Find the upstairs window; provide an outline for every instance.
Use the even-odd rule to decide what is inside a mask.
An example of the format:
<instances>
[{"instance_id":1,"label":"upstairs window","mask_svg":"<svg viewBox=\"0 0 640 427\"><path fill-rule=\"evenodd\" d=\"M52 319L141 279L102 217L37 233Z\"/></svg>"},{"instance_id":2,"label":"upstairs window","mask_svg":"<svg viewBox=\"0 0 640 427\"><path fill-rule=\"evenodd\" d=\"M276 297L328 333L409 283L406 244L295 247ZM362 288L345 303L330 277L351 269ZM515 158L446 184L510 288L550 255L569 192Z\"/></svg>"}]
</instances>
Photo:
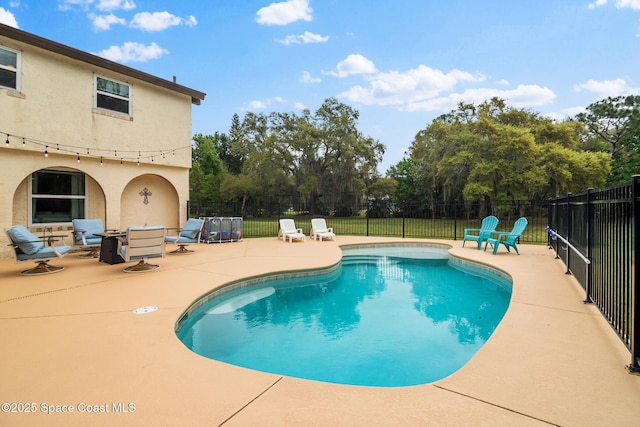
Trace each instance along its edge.
<instances>
[{"instance_id":1,"label":"upstairs window","mask_svg":"<svg viewBox=\"0 0 640 427\"><path fill-rule=\"evenodd\" d=\"M5 47L0 47L0 87L5 87L17 90L19 90L20 80L20 52L9 49Z\"/></svg>"},{"instance_id":2,"label":"upstairs window","mask_svg":"<svg viewBox=\"0 0 640 427\"><path fill-rule=\"evenodd\" d=\"M98 76L95 76L95 86L96 90L95 97L95 108L102 109L130 115L130 100L131 88L129 84Z\"/></svg>"}]
</instances>

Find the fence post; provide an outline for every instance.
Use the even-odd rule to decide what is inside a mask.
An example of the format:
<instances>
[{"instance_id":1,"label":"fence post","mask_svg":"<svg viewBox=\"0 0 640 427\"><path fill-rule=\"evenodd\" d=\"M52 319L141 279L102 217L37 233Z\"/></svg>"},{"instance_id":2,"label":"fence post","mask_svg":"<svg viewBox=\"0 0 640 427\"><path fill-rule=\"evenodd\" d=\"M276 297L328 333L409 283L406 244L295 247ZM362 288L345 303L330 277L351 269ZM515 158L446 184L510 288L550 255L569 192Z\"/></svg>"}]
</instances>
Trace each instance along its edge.
<instances>
[{"instance_id":1,"label":"fence post","mask_svg":"<svg viewBox=\"0 0 640 427\"><path fill-rule=\"evenodd\" d=\"M454 235L453 237L454 241L457 240L457 210L458 200L455 200L453 206L454 227Z\"/></svg>"},{"instance_id":2,"label":"fence post","mask_svg":"<svg viewBox=\"0 0 640 427\"><path fill-rule=\"evenodd\" d=\"M630 339L631 363L627 369L632 373L640 374L640 273L640 175L633 175L632 180L632 239L633 252L632 256L633 262L633 280L630 299L631 307L631 324Z\"/></svg>"},{"instance_id":3,"label":"fence post","mask_svg":"<svg viewBox=\"0 0 640 427\"><path fill-rule=\"evenodd\" d=\"M572 193L568 193L567 196L566 222L567 231L566 229L567 236L566 238L569 243L572 243L571 236L572 226L571 219L572 215L571 208L571 197ZM571 274L570 267L570 254L571 252L567 244L566 257L566 265L567 269L565 274Z\"/></svg>"},{"instance_id":4,"label":"fence post","mask_svg":"<svg viewBox=\"0 0 640 427\"><path fill-rule=\"evenodd\" d=\"M369 236L369 212L371 205L371 201L368 200L367 205L367 209L365 214L366 216L366 236Z\"/></svg>"},{"instance_id":5,"label":"fence post","mask_svg":"<svg viewBox=\"0 0 640 427\"><path fill-rule=\"evenodd\" d=\"M585 290L586 294L584 302L585 304L589 304L593 303L591 296L592 270L592 257L593 247L594 225L594 212L592 200L593 188L588 188L586 193L587 215L587 239L586 258L591 262L586 265Z\"/></svg>"},{"instance_id":6,"label":"fence post","mask_svg":"<svg viewBox=\"0 0 640 427\"><path fill-rule=\"evenodd\" d=\"M402 238L405 238L405 209L406 205L403 205L402 212Z\"/></svg>"}]
</instances>

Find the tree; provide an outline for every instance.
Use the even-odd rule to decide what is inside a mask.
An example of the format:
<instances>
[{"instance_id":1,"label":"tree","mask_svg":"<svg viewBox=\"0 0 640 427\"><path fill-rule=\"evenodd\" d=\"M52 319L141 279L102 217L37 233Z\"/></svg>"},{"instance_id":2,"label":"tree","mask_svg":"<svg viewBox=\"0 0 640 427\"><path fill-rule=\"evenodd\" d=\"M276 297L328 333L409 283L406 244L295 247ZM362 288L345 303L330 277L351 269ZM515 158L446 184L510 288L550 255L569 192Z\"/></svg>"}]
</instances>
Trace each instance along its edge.
<instances>
[{"instance_id":1,"label":"tree","mask_svg":"<svg viewBox=\"0 0 640 427\"><path fill-rule=\"evenodd\" d=\"M231 132L231 151L244 157L242 173L248 176L258 190L255 197L275 199L289 203L300 201L304 207L312 212L320 212L338 205L350 206L364 197L367 188L378 178L376 168L384 152L384 145L360 134L357 128L359 113L354 109L329 97L314 114L305 109L300 116L294 113L272 113L268 115L251 113L246 114L240 126Z\"/></svg>"},{"instance_id":2,"label":"tree","mask_svg":"<svg viewBox=\"0 0 640 427\"><path fill-rule=\"evenodd\" d=\"M196 134L193 138L194 142L192 152L192 167L189 172L190 194L190 202L195 203L212 202L218 199L219 193L218 189L220 184L224 178L224 168L222 162L218 156L216 149L217 144L222 136L217 133L212 136L204 136L201 134Z\"/></svg>"},{"instance_id":3,"label":"tree","mask_svg":"<svg viewBox=\"0 0 640 427\"><path fill-rule=\"evenodd\" d=\"M438 201L446 202L459 199L484 201L496 214L497 204L507 200L540 200L577 188L602 185L608 170L606 154L584 150L586 144L581 140L582 125L575 122L557 123L526 110L509 107L498 97L477 105L459 103L458 109L437 118L426 128L416 135L410 150L413 163L413 181L417 188L422 188L423 198L433 204Z\"/></svg>"},{"instance_id":4,"label":"tree","mask_svg":"<svg viewBox=\"0 0 640 427\"><path fill-rule=\"evenodd\" d=\"M611 172L608 180L609 184L627 182L632 175L640 172L640 96L636 95L610 97L589 105L586 112L578 114L576 118L586 126L591 135L603 141L607 145L611 163Z\"/></svg>"}]
</instances>

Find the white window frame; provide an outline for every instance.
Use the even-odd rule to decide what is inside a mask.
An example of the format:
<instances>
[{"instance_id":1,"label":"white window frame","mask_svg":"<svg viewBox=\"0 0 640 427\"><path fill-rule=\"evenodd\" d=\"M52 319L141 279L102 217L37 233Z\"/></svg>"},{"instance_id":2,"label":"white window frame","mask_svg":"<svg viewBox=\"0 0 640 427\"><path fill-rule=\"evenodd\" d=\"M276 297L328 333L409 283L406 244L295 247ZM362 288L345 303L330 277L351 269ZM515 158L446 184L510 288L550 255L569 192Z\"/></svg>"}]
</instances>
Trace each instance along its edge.
<instances>
[{"instance_id":1,"label":"white window frame","mask_svg":"<svg viewBox=\"0 0 640 427\"><path fill-rule=\"evenodd\" d=\"M21 51L9 48L5 46L0 45L0 49L16 54L16 68L5 66L7 65L0 64L0 69L15 73L16 75L16 87L4 86L0 85L0 88L5 88L13 90L20 92L21 90L21 78L22 74L21 57L22 54Z\"/></svg>"},{"instance_id":2,"label":"white window frame","mask_svg":"<svg viewBox=\"0 0 640 427\"><path fill-rule=\"evenodd\" d=\"M29 226L41 227L60 226L71 225L71 221L67 222L34 222L33 219L33 201L34 197L37 199L84 199L84 210L82 219L87 218L88 212L88 203L89 199L88 192L88 181L87 174L74 170L63 168L45 168L34 172L29 176L28 191L28 220ZM77 195L33 194L33 186L32 184L33 174L46 171L51 172L68 172L82 174L84 179L84 195Z\"/></svg>"},{"instance_id":3,"label":"white window frame","mask_svg":"<svg viewBox=\"0 0 640 427\"><path fill-rule=\"evenodd\" d=\"M98 74L94 74L94 87L93 108L97 110L114 114L130 117L132 113L132 95L133 89L132 84ZM116 99L123 100L128 103L128 109L127 113L98 106L98 94ZM102 79L126 86L128 87L128 97L126 97L111 93L102 91L98 89L98 79Z\"/></svg>"}]
</instances>

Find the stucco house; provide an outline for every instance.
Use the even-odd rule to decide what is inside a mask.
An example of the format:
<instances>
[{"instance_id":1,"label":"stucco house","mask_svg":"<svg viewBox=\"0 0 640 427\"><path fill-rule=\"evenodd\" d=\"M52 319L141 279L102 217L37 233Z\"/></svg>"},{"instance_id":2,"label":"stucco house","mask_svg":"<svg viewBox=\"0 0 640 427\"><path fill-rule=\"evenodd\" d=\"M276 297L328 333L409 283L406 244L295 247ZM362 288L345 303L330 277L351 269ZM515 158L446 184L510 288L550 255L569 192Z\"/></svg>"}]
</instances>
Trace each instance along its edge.
<instances>
[{"instance_id":1,"label":"stucco house","mask_svg":"<svg viewBox=\"0 0 640 427\"><path fill-rule=\"evenodd\" d=\"M129 225L163 225L177 228L186 220L189 195L189 170L191 166L191 108L205 99L205 93L166 80L0 23L0 206L0 227L5 228L18 224L24 225L37 235L48 233L71 235L73 218L101 218L107 229L123 229ZM0 257L12 257L6 235L0 232Z\"/></svg>"}]
</instances>

